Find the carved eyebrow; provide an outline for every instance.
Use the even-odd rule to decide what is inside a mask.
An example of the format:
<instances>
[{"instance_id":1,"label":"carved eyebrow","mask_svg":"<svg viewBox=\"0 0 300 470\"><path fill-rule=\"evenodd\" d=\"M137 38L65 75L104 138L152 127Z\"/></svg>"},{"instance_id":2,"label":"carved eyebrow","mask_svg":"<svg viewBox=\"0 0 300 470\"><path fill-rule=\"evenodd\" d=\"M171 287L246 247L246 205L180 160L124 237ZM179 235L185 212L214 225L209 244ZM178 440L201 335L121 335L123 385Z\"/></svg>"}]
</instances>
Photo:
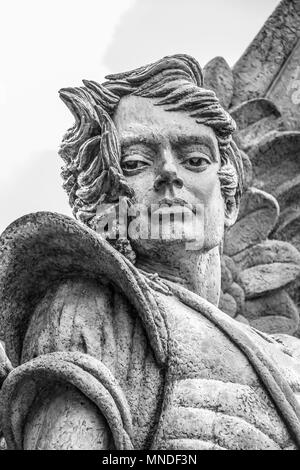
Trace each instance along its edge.
<instances>
[{"instance_id":1,"label":"carved eyebrow","mask_svg":"<svg viewBox=\"0 0 300 470\"><path fill-rule=\"evenodd\" d=\"M124 136L120 138L121 151L123 151L128 148L131 147L141 145L147 147L152 150L156 152L159 142L159 140L157 136L149 134L150 135L130 135Z\"/></svg>"},{"instance_id":2,"label":"carved eyebrow","mask_svg":"<svg viewBox=\"0 0 300 470\"><path fill-rule=\"evenodd\" d=\"M202 146L208 148L211 154L212 159L216 162L218 161L218 160L215 148L215 144L213 140L210 136L196 135L192 134L194 135L187 135L175 136L172 140L173 145L177 147L187 147L193 145L197 145Z\"/></svg>"},{"instance_id":3,"label":"carved eyebrow","mask_svg":"<svg viewBox=\"0 0 300 470\"><path fill-rule=\"evenodd\" d=\"M208 135L199 135L193 134L189 135L185 134L180 135L176 134L169 135L171 145L178 148L186 146L197 145L205 147L209 149L211 157L214 162L218 162L218 159L215 147L215 143L213 139ZM149 148L155 152L158 148L161 143L161 136L146 128L144 133L139 134L135 134L127 133L120 137L121 151L123 151L127 148L137 145L142 145Z\"/></svg>"}]
</instances>

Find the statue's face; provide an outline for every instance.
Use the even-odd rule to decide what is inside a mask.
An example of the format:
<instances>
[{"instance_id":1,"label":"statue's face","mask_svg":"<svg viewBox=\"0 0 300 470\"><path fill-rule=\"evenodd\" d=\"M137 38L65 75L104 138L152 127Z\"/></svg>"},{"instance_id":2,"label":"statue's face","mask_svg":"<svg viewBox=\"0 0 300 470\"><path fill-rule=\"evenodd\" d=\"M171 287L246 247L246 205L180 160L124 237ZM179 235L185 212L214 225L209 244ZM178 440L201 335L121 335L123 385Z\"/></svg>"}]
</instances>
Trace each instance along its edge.
<instances>
[{"instance_id":1,"label":"statue's face","mask_svg":"<svg viewBox=\"0 0 300 470\"><path fill-rule=\"evenodd\" d=\"M150 210L139 215L139 223L148 223L151 216L152 226L159 223L162 227L159 239L151 240L151 233L148 239L135 241L136 248L149 246L149 244L191 242L195 240L195 221L191 215L195 215L202 220L197 224L198 250L209 250L221 243L224 229L224 203L221 193L218 172L220 168L220 157L217 139L211 127L199 124L185 112L167 112L160 106L154 106L155 100L131 96L121 99L114 116L114 120L119 136L122 152L121 166L130 186L134 189L137 203ZM164 234L164 219L172 222L175 233L183 233L184 237ZM155 210L162 205L154 214L165 214L155 218L150 212L151 205ZM171 215L178 212L185 213L181 220Z\"/></svg>"}]
</instances>

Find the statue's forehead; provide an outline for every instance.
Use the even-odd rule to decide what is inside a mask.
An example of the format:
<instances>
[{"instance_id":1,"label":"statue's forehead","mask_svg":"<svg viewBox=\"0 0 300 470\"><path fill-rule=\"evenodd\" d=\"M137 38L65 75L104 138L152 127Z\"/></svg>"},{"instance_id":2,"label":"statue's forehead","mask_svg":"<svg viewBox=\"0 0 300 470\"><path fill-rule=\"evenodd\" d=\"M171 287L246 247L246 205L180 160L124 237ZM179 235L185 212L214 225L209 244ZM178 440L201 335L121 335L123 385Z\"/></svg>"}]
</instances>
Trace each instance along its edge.
<instances>
[{"instance_id":1,"label":"statue's forehead","mask_svg":"<svg viewBox=\"0 0 300 470\"><path fill-rule=\"evenodd\" d=\"M121 99L115 112L113 119L120 137L131 135L145 135L143 134L161 135L167 137L174 137L182 135L193 136L197 137L201 136L209 138L217 145L217 140L213 129L205 125L199 124L186 111L166 111L163 106L157 106L158 100L140 97L131 95Z\"/></svg>"}]
</instances>

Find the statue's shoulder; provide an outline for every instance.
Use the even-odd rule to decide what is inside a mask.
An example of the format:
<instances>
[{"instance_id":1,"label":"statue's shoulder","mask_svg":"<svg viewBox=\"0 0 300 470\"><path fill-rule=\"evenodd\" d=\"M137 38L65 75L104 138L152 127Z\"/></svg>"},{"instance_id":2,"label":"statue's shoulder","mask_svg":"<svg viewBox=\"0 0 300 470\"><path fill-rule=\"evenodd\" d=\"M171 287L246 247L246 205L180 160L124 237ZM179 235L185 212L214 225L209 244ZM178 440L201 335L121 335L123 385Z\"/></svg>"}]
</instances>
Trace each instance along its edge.
<instances>
[{"instance_id":1,"label":"statue's shoulder","mask_svg":"<svg viewBox=\"0 0 300 470\"><path fill-rule=\"evenodd\" d=\"M14 363L19 362L24 337L32 315L38 305L42 305L47 301L58 302L63 300L71 305L76 302L82 305L84 297L86 303L97 295L97 302L106 301L110 295L109 283L118 284L122 263L121 255L104 240L98 237L96 233L69 217L46 211L27 215L13 222L3 233L0 239L0 325L5 326L5 331L2 335L9 350L9 356Z\"/></svg>"},{"instance_id":2,"label":"statue's shoulder","mask_svg":"<svg viewBox=\"0 0 300 470\"><path fill-rule=\"evenodd\" d=\"M87 298L93 298L92 290L99 301L109 297L107 286L113 286L114 292L118 292L135 310L140 317L157 358L161 363L166 359L167 332L160 309L149 285L142 274L121 254L95 232L70 217L48 212L40 212L27 215L16 221L5 230L0 239L0 324L5 326L4 339L8 349L8 355L14 365L20 363L23 341L32 315L36 307L47 294L51 297L53 292L59 292L59 299L67 293L71 303L79 296L82 305L81 291L88 292Z\"/></svg>"},{"instance_id":3,"label":"statue's shoulder","mask_svg":"<svg viewBox=\"0 0 300 470\"><path fill-rule=\"evenodd\" d=\"M284 354L286 354L293 358L298 364L299 375L300 377L300 339L296 337L285 334L275 334L277 335L272 335L272 337L276 342L278 346Z\"/></svg>"},{"instance_id":4,"label":"statue's shoulder","mask_svg":"<svg viewBox=\"0 0 300 470\"><path fill-rule=\"evenodd\" d=\"M300 393L300 339L289 335L283 334L268 335L258 332L259 336L262 336L262 341L259 341L260 345L265 351L267 354L273 361L277 368L297 394Z\"/></svg>"}]
</instances>

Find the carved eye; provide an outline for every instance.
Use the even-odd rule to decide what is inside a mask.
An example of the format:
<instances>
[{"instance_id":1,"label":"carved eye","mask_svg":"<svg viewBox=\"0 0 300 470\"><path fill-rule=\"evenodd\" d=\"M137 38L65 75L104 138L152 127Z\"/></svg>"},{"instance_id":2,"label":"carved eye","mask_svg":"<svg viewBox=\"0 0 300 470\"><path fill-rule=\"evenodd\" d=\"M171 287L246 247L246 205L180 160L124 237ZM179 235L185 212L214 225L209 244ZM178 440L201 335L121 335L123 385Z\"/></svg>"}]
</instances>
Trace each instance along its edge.
<instances>
[{"instance_id":1,"label":"carved eye","mask_svg":"<svg viewBox=\"0 0 300 470\"><path fill-rule=\"evenodd\" d=\"M209 166L211 162L210 161L207 157L194 156L185 160L183 163L185 167L191 170L197 171L203 171Z\"/></svg>"},{"instance_id":2,"label":"carved eye","mask_svg":"<svg viewBox=\"0 0 300 470\"><path fill-rule=\"evenodd\" d=\"M203 159L199 158L192 158L190 159L189 160L189 164L193 166L198 167L202 165L203 163Z\"/></svg>"},{"instance_id":3,"label":"carved eye","mask_svg":"<svg viewBox=\"0 0 300 470\"><path fill-rule=\"evenodd\" d=\"M126 157L122 160L121 166L125 174L129 175L134 174L147 168L151 165L143 159L130 157Z\"/></svg>"}]
</instances>

